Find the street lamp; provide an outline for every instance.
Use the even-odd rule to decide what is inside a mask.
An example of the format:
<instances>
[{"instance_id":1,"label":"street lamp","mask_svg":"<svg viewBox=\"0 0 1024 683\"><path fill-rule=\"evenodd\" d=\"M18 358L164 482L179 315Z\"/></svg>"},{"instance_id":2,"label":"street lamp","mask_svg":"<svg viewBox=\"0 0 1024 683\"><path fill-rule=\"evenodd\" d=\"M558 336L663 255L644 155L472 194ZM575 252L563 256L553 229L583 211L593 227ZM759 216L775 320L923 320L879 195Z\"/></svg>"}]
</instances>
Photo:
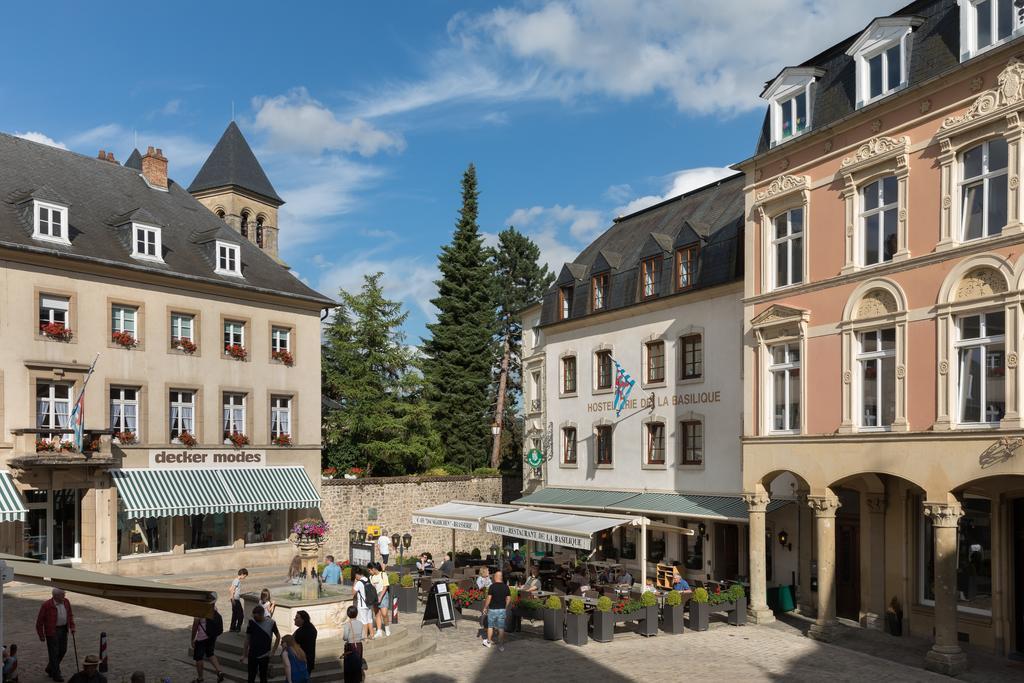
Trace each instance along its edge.
<instances>
[{"instance_id":1,"label":"street lamp","mask_svg":"<svg viewBox=\"0 0 1024 683\"><path fill-rule=\"evenodd\" d=\"M354 543L356 539L357 533L358 532L354 529L350 529L349 534L349 538L351 543Z\"/></svg>"},{"instance_id":2,"label":"street lamp","mask_svg":"<svg viewBox=\"0 0 1024 683\"><path fill-rule=\"evenodd\" d=\"M408 550L410 548L412 540L412 535L408 531L402 536L402 540L404 545L404 549Z\"/></svg>"},{"instance_id":3,"label":"street lamp","mask_svg":"<svg viewBox=\"0 0 1024 683\"><path fill-rule=\"evenodd\" d=\"M360 529L357 533L358 539L360 543L364 543L365 542L367 533L364 529Z\"/></svg>"}]
</instances>

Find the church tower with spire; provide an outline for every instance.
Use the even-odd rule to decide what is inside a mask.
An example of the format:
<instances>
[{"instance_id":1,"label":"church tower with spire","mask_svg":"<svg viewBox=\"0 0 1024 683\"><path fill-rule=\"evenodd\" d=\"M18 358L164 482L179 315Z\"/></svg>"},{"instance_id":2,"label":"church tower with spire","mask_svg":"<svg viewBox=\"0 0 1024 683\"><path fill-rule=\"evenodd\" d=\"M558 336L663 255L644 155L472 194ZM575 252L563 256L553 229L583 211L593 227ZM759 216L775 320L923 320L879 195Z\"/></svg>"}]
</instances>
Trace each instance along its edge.
<instances>
[{"instance_id":1,"label":"church tower with spire","mask_svg":"<svg viewBox=\"0 0 1024 683\"><path fill-rule=\"evenodd\" d=\"M236 123L232 120L227 128L188 188L189 193L234 229L280 263L279 250L278 208L285 203L276 192Z\"/></svg>"}]
</instances>

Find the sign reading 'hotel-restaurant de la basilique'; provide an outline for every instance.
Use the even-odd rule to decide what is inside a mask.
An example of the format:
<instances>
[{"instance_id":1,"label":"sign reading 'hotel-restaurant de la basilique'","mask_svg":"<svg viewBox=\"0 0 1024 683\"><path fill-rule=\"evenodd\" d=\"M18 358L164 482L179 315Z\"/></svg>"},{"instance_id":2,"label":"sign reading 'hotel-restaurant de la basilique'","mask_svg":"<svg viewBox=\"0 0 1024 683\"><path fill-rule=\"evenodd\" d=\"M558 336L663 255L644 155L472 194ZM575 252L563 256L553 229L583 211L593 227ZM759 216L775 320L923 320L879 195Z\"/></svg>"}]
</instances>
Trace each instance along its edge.
<instances>
[{"instance_id":1,"label":"sign reading 'hotel-restaurant de la basilique'","mask_svg":"<svg viewBox=\"0 0 1024 683\"><path fill-rule=\"evenodd\" d=\"M188 449L155 449L149 451L149 467L155 469L181 469L219 467L236 467L240 468L264 467L266 463L266 454L265 450L245 449L228 448Z\"/></svg>"}]
</instances>

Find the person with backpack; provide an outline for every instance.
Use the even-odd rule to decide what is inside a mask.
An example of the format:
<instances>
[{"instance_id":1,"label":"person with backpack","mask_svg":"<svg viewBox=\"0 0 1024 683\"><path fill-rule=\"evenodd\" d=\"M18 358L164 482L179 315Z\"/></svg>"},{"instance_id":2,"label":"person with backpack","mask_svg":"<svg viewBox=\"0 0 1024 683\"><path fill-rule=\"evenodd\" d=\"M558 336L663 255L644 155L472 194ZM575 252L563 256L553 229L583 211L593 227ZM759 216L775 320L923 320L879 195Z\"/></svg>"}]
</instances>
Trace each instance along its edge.
<instances>
[{"instance_id":1,"label":"person with backpack","mask_svg":"<svg viewBox=\"0 0 1024 683\"><path fill-rule=\"evenodd\" d=\"M375 587L371 584L366 575L366 571L361 567L353 567L353 603L358 610L358 619L364 626L367 639L373 638L373 611L378 605L378 597Z\"/></svg>"},{"instance_id":2,"label":"person with backpack","mask_svg":"<svg viewBox=\"0 0 1024 683\"><path fill-rule=\"evenodd\" d=\"M223 618L214 606L213 616L209 618L195 618L191 630L191 643L197 676L194 683L203 683L204 662L209 661L217 674L217 683L223 683L225 676L220 667L219 662L215 654L216 639L223 633Z\"/></svg>"}]
</instances>

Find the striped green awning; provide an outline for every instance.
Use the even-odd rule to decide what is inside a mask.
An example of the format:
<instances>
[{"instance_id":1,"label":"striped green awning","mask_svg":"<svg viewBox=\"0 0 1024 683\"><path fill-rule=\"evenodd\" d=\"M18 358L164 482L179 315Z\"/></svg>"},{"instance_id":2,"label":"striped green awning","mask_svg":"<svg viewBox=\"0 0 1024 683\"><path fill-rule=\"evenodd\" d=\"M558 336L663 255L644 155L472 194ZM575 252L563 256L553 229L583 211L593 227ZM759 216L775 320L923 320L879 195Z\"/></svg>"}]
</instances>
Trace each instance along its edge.
<instances>
[{"instance_id":1,"label":"striped green awning","mask_svg":"<svg viewBox=\"0 0 1024 683\"><path fill-rule=\"evenodd\" d=\"M145 469L123 469L111 471L128 517L134 518L309 508L319 507L321 499L302 466L275 467L240 469L163 470Z\"/></svg>"},{"instance_id":2,"label":"striped green awning","mask_svg":"<svg viewBox=\"0 0 1024 683\"><path fill-rule=\"evenodd\" d=\"M572 508L583 508L613 512L629 512L648 515L667 514L704 519L716 519L743 522L748 520L747 506L740 496L719 496L684 493L642 493L623 491L559 488L547 487L512 502L517 505L533 505ZM769 513L791 502L787 500L772 500L767 508Z\"/></svg>"},{"instance_id":3,"label":"striped green awning","mask_svg":"<svg viewBox=\"0 0 1024 683\"><path fill-rule=\"evenodd\" d=\"M27 511L9 473L7 472L0 472L0 522L13 522L18 521L25 522Z\"/></svg>"}]
</instances>

